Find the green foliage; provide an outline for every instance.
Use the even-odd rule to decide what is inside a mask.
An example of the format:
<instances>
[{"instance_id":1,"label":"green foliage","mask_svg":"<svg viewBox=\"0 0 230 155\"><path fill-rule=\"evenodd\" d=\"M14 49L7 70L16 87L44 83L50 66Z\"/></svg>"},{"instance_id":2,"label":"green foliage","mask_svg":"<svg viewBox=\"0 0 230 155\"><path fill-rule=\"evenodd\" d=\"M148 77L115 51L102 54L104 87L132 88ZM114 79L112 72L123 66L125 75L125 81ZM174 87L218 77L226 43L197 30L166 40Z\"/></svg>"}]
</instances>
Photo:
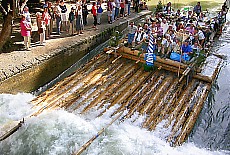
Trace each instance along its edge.
<instances>
[{"instance_id":1,"label":"green foliage","mask_svg":"<svg viewBox=\"0 0 230 155\"><path fill-rule=\"evenodd\" d=\"M109 42L109 44L111 47L115 47L118 46L119 40L121 39L122 35L119 31L113 31L111 38Z\"/></svg>"},{"instance_id":2,"label":"green foliage","mask_svg":"<svg viewBox=\"0 0 230 155\"><path fill-rule=\"evenodd\" d=\"M161 1L162 0L159 0L157 7L156 5L156 9L155 13L162 12L163 10L163 5Z\"/></svg>"},{"instance_id":3,"label":"green foliage","mask_svg":"<svg viewBox=\"0 0 230 155\"><path fill-rule=\"evenodd\" d=\"M198 53L195 51L193 51L194 55L193 53L192 57L195 56L196 58L196 66L198 67L204 62L206 58L206 54L204 50L202 50Z\"/></svg>"}]
</instances>

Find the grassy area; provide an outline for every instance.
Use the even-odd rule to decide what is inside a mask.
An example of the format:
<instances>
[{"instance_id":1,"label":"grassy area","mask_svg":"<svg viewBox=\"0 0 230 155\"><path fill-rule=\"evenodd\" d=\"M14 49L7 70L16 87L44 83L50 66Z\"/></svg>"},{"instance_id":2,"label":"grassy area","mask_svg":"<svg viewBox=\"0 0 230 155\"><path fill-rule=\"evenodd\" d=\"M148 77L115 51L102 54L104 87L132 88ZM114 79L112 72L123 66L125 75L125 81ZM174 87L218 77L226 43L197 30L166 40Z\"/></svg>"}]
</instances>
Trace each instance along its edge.
<instances>
[{"instance_id":1,"label":"grassy area","mask_svg":"<svg viewBox=\"0 0 230 155\"><path fill-rule=\"evenodd\" d=\"M161 0L162 4L166 6L167 3L170 2L172 3L172 6L175 10L179 8L179 9L184 7L185 6L194 6L198 3L196 2L201 2L202 10L206 10L206 9L210 10L214 8L219 7L220 9L221 5L226 1L224 0L170 0L172 1L168 0ZM150 10L153 11L155 10L156 5L157 5L159 0L151 0L147 2L147 6L148 5Z\"/></svg>"}]
</instances>

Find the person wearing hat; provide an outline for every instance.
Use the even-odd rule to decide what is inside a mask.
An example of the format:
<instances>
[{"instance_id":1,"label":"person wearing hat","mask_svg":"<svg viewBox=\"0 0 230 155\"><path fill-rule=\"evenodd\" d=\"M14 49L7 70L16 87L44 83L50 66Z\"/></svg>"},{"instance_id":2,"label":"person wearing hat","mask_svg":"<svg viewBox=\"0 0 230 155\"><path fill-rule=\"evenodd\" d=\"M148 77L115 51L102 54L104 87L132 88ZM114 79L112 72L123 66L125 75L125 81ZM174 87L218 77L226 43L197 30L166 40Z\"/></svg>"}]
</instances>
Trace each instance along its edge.
<instances>
[{"instance_id":1,"label":"person wearing hat","mask_svg":"<svg viewBox=\"0 0 230 155\"><path fill-rule=\"evenodd\" d=\"M146 32L145 34L142 27L139 27L137 32L136 32L134 36L133 43L132 45L135 46L137 45L138 47L137 48L141 46L143 41L145 40L147 35L146 36Z\"/></svg>"},{"instance_id":2,"label":"person wearing hat","mask_svg":"<svg viewBox=\"0 0 230 155\"><path fill-rule=\"evenodd\" d=\"M72 7L70 12L69 15L69 22L70 24L69 35L74 35L74 28L75 14L75 9L76 8Z\"/></svg>"},{"instance_id":3,"label":"person wearing hat","mask_svg":"<svg viewBox=\"0 0 230 155\"><path fill-rule=\"evenodd\" d=\"M25 17L27 21L27 22L31 22L31 17L30 16L29 9L26 5L23 9L23 10L22 14L26 16Z\"/></svg>"}]
</instances>

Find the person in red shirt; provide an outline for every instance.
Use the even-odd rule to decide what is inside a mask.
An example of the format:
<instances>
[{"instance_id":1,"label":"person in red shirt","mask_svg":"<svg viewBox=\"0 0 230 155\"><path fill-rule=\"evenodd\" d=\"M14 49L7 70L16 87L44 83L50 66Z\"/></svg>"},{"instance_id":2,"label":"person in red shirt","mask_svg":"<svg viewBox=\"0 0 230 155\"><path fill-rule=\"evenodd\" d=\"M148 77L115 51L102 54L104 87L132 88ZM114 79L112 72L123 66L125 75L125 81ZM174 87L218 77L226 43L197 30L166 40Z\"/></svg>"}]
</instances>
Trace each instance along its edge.
<instances>
[{"instance_id":1,"label":"person in red shirt","mask_svg":"<svg viewBox=\"0 0 230 155\"><path fill-rule=\"evenodd\" d=\"M46 27L45 32L45 36L47 40L50 36L48 35L50 34L49 30L50 32L49 28L51 17L48 11L48 7L46 7L45 6L44 11L42 15L42 18L45 22L45 29Z\"/></svg>"},{"instance_id":2,"label":"person in red shirt","mask_svg":"<svg viewBox=\"0 0 230 155\"><path fill-rule=\"evenodd\" d=\"M94 21L93 25L94 23L93 29L94 27L97 31L98 28L97 27L97 7L96 2L93 2L92 11L93 16L94 20Z\"/></svg>"},{"instance_id":3,"label":"person in red shirt","mask_svg":"<svg viewBox=\"0 0 230 155\"><path fill-rule=\"evenodd\" d=\"M120 3L121 10L120 11L120 17L124 17L124 12L125 4L125 0L121 0Z\"/></svg>"}]
</instances>

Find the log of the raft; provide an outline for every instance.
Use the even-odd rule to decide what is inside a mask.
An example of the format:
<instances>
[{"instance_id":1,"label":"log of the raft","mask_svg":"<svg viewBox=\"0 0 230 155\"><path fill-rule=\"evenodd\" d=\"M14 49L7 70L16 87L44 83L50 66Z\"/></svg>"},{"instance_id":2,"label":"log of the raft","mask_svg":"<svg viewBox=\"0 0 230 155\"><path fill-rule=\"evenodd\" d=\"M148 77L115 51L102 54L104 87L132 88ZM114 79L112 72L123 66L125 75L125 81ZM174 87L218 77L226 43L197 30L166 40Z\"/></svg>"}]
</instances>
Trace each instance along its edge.
<instances>
[{"instance_id":1,"label":"log of the raft","mask_svg":"<svg viewBox=\"0 0 230 155\"><path fill-rule=\"evenodd\" d=\"M167 105L167 103L169 96L172 96L172 93L175 88L175 87L178 83L178 81L176 78L172 83L172 84L169 88L165 93L164 97L162 97L161 101L156 105L156 109L155 107L154 109L142 124L142 127L146 128L146 127L150 126L149 125L152 121L152 120L156 121L156 118L158 114L163 110L160 110L164 108L162 108L166 103Z\"/></svg>"},{"instance_id":2,"label":"log of the raft","mask_svg":"<svg viewBox=\"0 0 230 155\"><path fill-rule=\"evenodd\" d=\"M197 84L195 80L192 80L192 82L190 82L186 89L183 93L178 100L175 105L175 107L171 107L172 112L168 118L168 121L165 126L166 128L170 125L173 120L178 114L186 101L187 101L189 96L191 92L195 86Z\"/></svg>"},{"instance_id":3,"label":"log of the raft","mask_svg":"<svg viewBox=\"0 0 230 155\"><path fill-rule=\"evenodd\" d=\"M120 95L110 104L109 105L105 110L101 112L99 116L100 116L104 113L105 113L107 109L108 109L116 104L123 104L130 95L132 95L135 90L149 77L150 73L151 72L145 72L143 73L142 71L142 74L135 77L134 76L134 80L138 80L136 81L132 81L132 85L131 82L128 87L121 92L123 93L119 93Z\"/></svg>"},{"instance_id":4,"label":"log of the raft","mask_svg":"<svg viewBox=\"0 0 230 155\"><path fill-rule=\"evenodd\" d=\"M177 97L179 96L182 89L185 83L185 80L183 80L181 84L179 86L175 85L169 93L170 94L167 98L166 96L166 101L164 101L166 105L159 111L158 117L155 117L155 121L153 121L147 126L149 126L149 130L151 131L155 129L156 125L162 121L162 120L167 118L168 115L170 115L171 110L174 106L175 108L175 103L176 103L178 99ZM154 115L152 119L154 120ZM175 79L175 80L179 81L176 79Z\"/></svg>"},{"instance_id":5,"label":"log of the raft","mask_svg":"<svg viewBox=\"0 0 230 155\"><path fill-rule=\"evenodd\" d=\"M71 84L71 80L72 81L77 78L82 78L89 73L90 69L89 69L93 63L97 62L104 62L107 58L104 56L99 56L101 57L96 57L93 59L83 67L79 69L70 76L65 78L66 79L58 83L54 86L48 90L44 92L31 101L31 103L37 105L46 100L46 98L53 96L51 95L58 93L56 92L60 90L65 86Z\"/></svg>"},{"instance_id":6,"label":"log of the raft","mask_svg":"<svg viewBox=\"0 0 230 155\"><path fill-rule=\"evenodd\" d=\"M83 87L79 90L74 92L65 99L60 105L60 107L64 107L66 108L72 105L79 97L84 95L85 94L92 88L97 87L103 83L107 80L109 76L113 76L116 73L117 69L122 68L120 67L124 65L119 61L116 62L116 63L109 65L101 74L97 74L102 77L97 80L93 80L93 78L88 85L87 87L87 85Z\"/></svg>"},{"instance_id":7,"label":"log of the raft","mask_svg":"<svg viewBox=\"0 0 230 155\"><path fill-rule=\"evenodd\" d=\"M73 153L73 155L78 155L82 154L82 153L86 148L90 146L93 141L105 131L105 129L106 129L113 123L121 117L124 111L124 109L120 114L113 119L107 126L103 128L94 136L83 145L81 146L79 150Z\"/></svg>"},{"instance_id":8,"label":"log of the raft","mask_svg":"<svg viewBox=\"0 0 230 155\"><path fill-rule=\"evenodd\" d=\"M20 128L24 122L24 117L23 120L18 122L17 125L16 125L4 134L0 136L0 141L2 141L9 137L10 136Z\"/></svg>"},{"instance_id":9,"label":"log of the raft","mask_svg":"<svg viewBox=\"0 0 230 155\"><path fill-rule=\"evenodd\" d=\"M126 103L122 104L111 116L112 116L120 112L122 109L127 108L127 109L133 106L133 104L137 102L138 99L140 99L140 96L144 96L142 94L146 93L146 91L150 88L150 84L149 83L153 81L153 79L157 77L156 75L160 74L159 73L158 69L157 71L152 74L150 79L149 79L142 85L140 89L138 89L134 92L132 96L131 96L127 99Z\"/></svg>"},{"instance_id":10,"label":"log of the raft","mask_svg":"<svg viewBox=\"0 0 230 155\"><path fill-rule=\"evenodd\" d=\"M132 66L129 71L127 71L123 76L122 75L120 79L113 84L107 89L109 91L105 91L100 94L96 99L87 106L86 106L82 112L83 113L87 112L90 109L95 106L103 100L107 99L110 95L118 89L118 86L121 86L127 79L128 78L129 78L137 71L138 67L139 66L134 65L136 66Z\"/></svg>"},{"instance_id":11,"label":"log of the raft","mask_svg":"<svg viewBox=\"0 0 230 155\"><path fill-rule=\"evenodd\" d=\"M152 108L153 110L156 104L157 104L158 98L159 98L161 93L165 90L167 89L170 84L172 80L172 77L169 76L168 78L167 76L161 84L156 91L152 92L154 93L149 96L151 96L148 101L143 107L140 112L141 114L145 114L145 113L147 114L152 113L150 111Z\"/></svg>"},{"instance_id":12,"label":"log of the raft","mask_svg":"<svg viewBox=\"0 0 230 155\"><path fill-rule=\"evenodd\" d=\"M201 110L203 107L203 105L208 95L211 88L211 84L206 84L206 86L205 87L200 95L199 100L194 104L194 108L193 108L191 113L188 118L180 134L177 138L175 144L176 145L181 145L188 137L194 126L199 115Z\"/></svg>"},{"instance_id":13,"label":"log of the raft","mask_svg":"<svg viewBox=\"0 0 230 155\"><path fill-rule=\"evenodd\" d=\"M93 71L86 75L83 79L81 77L80 79L82 80L77 79L70 82L70 84L67 84L69 85L64 88L66 89L61 90L55 94L47 98L47 99L44 101L48 103L46 106L46 108L50 108L52 107L57 108L56 104L57 105L59 105L60 101L64 100L67 97L71 94L71 92L80 92L84 89L88 87L95 82L101 78L103 73L107 72L108 71L104 68L108 65L109 62L108 59L103 60L108 63L102 63L100 62L93 65L98 66L96 65L100 64L102 65L95 70L93 68ZM112 57L110 60L111 63L112 59ZM41 110L42 112L42 109Z\"/></svg>"},{"instance_id":14,"label":"log of the raft","mask_svg":"<svg viewBox=\"0 0 230 155\"><path fill-rule=\"evenodd\" d=\"M179 116L177 116L172 129L171 132L171 134L168 139L169 142L173 142L174 144L175 140L174 138L178 136L180 134L179 130L180 132L182 127L183 126L185 121L186 121L187 117L190 113L191 109L189 108L192 108L196 102L197 99L198 101L198 95L200 91L201 87L201 83L196 89L192 94L190 100L189 98L189 102L184 103L183 106L183 107L178 115Z\"/></svg>"},{"instance_id":15,"label":"log of the raft","mask_svg":"<svg viewBox=\"0 0 230 155\"><path fill-rule=\"evenodd\" d=\"M88 103L87 107L84 108L87 109L87 108L92 106L91 102L95 100L96 100L96 98L100 96L103 92L105 93L108 87L109 87L113 84L119 79L121 79L125 72L126 73L127 69L129 69L134 65L130 64L127 64L127 65L124 69L120 70L117 72L116 73L106 85L102 85L99 87L86 98L75 106L72 111L74 111L83 105L87 103Z\"/></svg>"},{"instance_id":16,"label":"log of the raft","mask_svg":"<svg viewBox=\"0 0 230 155\"><path fill-rule=\"evenodd\" d=\"M140 100L138 100L136 104L131 107L130 107L129 111L125 116L124 118L130 118L133 114L134 112L139 111L140 108L141 110L141 107L143 104L144 103L149 99L150 94L154 92L159 86L162 82L162 80L165 78L162 74L161 76L157 78L156 83L148 90L146 94L144 94Z\"/></svg>"}]
</instances>

